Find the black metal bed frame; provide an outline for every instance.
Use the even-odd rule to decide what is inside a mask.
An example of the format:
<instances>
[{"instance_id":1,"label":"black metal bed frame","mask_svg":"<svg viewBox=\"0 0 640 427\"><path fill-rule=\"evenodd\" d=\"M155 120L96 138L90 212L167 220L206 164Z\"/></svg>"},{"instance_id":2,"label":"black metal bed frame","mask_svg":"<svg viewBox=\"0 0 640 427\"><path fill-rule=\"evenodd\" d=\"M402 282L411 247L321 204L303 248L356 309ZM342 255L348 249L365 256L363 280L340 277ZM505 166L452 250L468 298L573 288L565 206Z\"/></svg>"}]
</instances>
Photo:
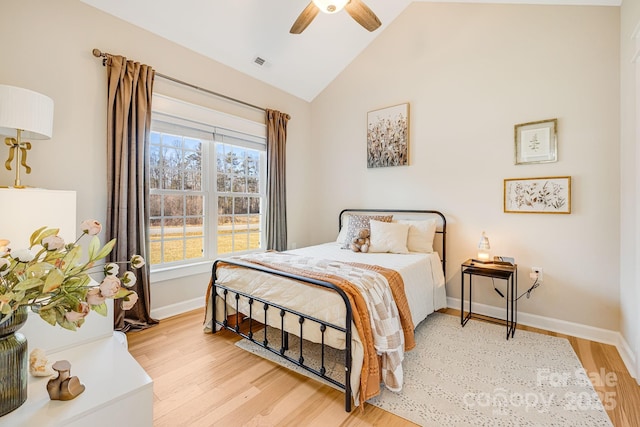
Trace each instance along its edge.
<instances>
[{"instance_id":1,"label":"black metal bed frame","mask_svg":"<svg viewBox=\"0 0 640 427\"><path fill-rule=\"evenodd\" d=\"M351 347L352 333L352 308L348 298L343 290L331 283L272 269L262 266L229 259L219 259L214 262L212 269L212 290L211 301L213 305L213 323L212 332L216 331L216 325L223 329L233 332L294 364L344 390L345 396L345 411L350 413L352 392L351 377L352 351ZM217 283L217 270L219 263L250 269L322 287L337 293L343 300L345 307L345 326L336 325L283 306L239 291ZM344 382L328 375L325 365L325 334L329 328L345 334ZM339 229L341 229L343 215L347 213L389 213L426 215L431 214L439 216L442 221L435 232L441 235L441 247L440 252L443 269L446 273L446 219L441 212L432 210L344 209L339 213ZM320 347L321 351L320 370L305 364L303 346L304 339L303 326L307 321L318 325L321 335ZM297 334L299 338L298 359L285 354L289 347L289 332L285 331L284 318L288 315L297 316L300 327ZM267 338L268 313L270 308L277 310L280 317L280 342L272 345ZM216 316L217 297L223 299L223 317L220 321ZM243 297L249 306L249 313L240 313L239 306ZM248 320L248 333L240 329L240 322ZM257 330L263 329L261 341L254 331L254 325ZM234 313L229 313L229 306L234 307ZM263 314L262 319L258 319L260 310ZM234 320L233 324L228 323L230 317ZM254 314L254 305L259 306Z\"/></svg>"}]
</instances>

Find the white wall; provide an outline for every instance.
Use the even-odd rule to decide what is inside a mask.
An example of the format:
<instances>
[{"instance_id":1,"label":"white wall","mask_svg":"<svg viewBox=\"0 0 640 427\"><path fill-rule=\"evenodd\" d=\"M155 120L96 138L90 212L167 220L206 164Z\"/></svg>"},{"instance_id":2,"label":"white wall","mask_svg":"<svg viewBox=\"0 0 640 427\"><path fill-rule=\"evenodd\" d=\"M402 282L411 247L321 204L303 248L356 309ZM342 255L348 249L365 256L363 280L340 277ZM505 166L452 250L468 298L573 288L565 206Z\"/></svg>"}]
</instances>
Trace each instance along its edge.
<instances>
[{"instance_id":1,"label":"white wall","mask_svg":"<svg viewBox=\"0 0 640 427\"><path fill-rule=\"evenodd\" d=\"M313 192L317 198L312 244L335 237L337 212L345 207L437 208L445 213L449 222L447 292L450 297L460 297L460 262L474 255L481 232L486 230L494 254L514 256L519 266L520 291L532 284L527 274L533 265L544 269L544 285L535 291L532 298L519 301L520 312L618 332L620 319L619 268L619 79L619 8L467 4L413 3L312 102L312 144L316 181ZM410 167L366 169L366 112L405 102L410 102ZM503 178L539 177L569 175L573 178L571 215L505 214L502 207ZM514 166L514 124L550 118L559 119L559 159L557 163ZM503 306L503 301L488 285L478 298L484 305Z\"/></svg>"},{"instance_id":2,"label":"white wall","mask_svg":"<svg viewBox=\"0 0 640 427\"><path fill-rule=\"evenodd\" d=\"M47 141L35 141L28 157L34 171L29 175L22 174L22 183L42 188L77 191L77 221L90 218L106 221L106 70L99 59L92 56L93 48L127 57L152 66L159 72L250 103L287 112L291 115L287 150L288 162L289 225L291 236L299 241L306 240L307 228L303 223L305 203L310 197L307 188L308 150L306 146L310 129L310 107L308 103L111 16L76 0L42 1L3 1L0 16L0 83L28 88L52 97L55 104L53 138ZM172 281L153 284L152 309L195 299L201 303L210 275L203 274ZM156 78L155 91L264 123L264 114ZM0 185L13 185L14 173L1 169ZM20 210L12 208L17 219Z\"/></svg>"},{"instance_id":3,"label":"white wall","mask_svg":"<svg viewBox=\"0 0 640 427\"><path fill-rule=\"evenodd\" d=\"M638 149L640 142L640 121L638 115L640 111L640 88L637 84L640 80L640 58L637 54L640 42L635 40L640 36L640 2L625 0L621 8L621 53L620 57L621 71L621 221L621 258L620 267L621 271L620 284L621 315L620 328L622 335L628 343L631 359L635 358L636 378L640 380L640 315L638 309L640 305L640 292L638 288L640 281L640 212L638 205L640 198L640 153Z\"/></svg>"}]
</instances>

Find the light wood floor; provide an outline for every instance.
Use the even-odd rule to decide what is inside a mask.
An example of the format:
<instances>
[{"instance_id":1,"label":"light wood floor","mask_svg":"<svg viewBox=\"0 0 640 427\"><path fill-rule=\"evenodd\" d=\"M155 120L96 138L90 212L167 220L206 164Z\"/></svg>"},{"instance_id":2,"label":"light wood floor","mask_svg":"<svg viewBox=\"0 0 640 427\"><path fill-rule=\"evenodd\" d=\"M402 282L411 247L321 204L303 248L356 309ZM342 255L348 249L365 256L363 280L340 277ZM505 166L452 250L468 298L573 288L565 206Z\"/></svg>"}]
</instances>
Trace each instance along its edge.
<instances>
[{"instance_id":1,"label":"light wood floor","mask_svg":"<svg viewBox=\"0 0 640 427\"><path fill-rule=\"evenodd\" d=\"M129 350L154 381L154 426L286 426L409 426L414 424L371 405L366 405L363 412L358 407L350 413L344 412L344 399L343 394L316 381L292 372L237 348L234 344L238 337L226 332L211 335L202 333L203 312L198 310L161 321L159 325L144 331L128 333ZM616 427L640 427L640 388L627 371L615 347L577 338L526 327L518 328L568 338L590 377ZM459 316L459 311L448 309L441 312Z\"/></svg>"}]
</instances>

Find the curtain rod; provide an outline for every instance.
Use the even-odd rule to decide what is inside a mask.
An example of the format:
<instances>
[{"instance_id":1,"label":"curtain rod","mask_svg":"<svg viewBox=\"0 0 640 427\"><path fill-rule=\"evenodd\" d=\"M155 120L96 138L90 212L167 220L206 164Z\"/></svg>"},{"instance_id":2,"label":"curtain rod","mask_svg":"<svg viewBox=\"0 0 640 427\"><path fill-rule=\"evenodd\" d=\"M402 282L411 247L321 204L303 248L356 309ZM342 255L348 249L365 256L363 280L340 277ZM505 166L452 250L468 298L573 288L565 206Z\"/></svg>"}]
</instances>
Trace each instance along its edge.
<instances>
[{"instance_id":1,"label":"curtain rod","mask_svg":"<svg viewBox=\"0 0 640 427\"><path fill-rule=\"evenodd\" d=\"M198 86L163 74L155 71L155 75L164 79L204 92L217 97L223 98L230 101L241 104L245 106L265 112L267 112L265 108L254 105L241 100L236 99ZM95 57L103 57L103 65L105 67L108 56L114 56L109 53L104 53L97 49L93 49L92 52Z\"/></svg>"}]
</instances>

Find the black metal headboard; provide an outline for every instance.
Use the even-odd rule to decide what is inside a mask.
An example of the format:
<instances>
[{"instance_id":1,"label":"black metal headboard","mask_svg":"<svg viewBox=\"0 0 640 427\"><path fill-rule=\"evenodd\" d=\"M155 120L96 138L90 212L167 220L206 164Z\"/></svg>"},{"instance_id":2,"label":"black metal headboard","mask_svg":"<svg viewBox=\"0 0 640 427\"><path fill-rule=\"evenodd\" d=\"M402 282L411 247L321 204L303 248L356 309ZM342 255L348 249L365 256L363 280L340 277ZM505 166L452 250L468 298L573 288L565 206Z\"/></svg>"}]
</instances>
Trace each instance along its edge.
<instances>
[{"instance_id":1,"label":"black metal headboard","mask_svg":"<svg viewBox=\"0 0 640 427\"><path fill-rule=\"evenodd\" d=\"M415 219L427 219L430 217L434 217L438 219L438 222L436 230L436 236L440 238L440 244L434 243L434 249L439 252L442 263L443 270L446 278L446 218L440 211L432 210L406 210L402 209L398 210L388 209L343 209L339 215L339 230L342 230L342 219L345 214L354 213L363 214L372 213L376 214L383 213L397 215L404 217L401 219L412 217Z\"/></svg>"}]
</instances>

